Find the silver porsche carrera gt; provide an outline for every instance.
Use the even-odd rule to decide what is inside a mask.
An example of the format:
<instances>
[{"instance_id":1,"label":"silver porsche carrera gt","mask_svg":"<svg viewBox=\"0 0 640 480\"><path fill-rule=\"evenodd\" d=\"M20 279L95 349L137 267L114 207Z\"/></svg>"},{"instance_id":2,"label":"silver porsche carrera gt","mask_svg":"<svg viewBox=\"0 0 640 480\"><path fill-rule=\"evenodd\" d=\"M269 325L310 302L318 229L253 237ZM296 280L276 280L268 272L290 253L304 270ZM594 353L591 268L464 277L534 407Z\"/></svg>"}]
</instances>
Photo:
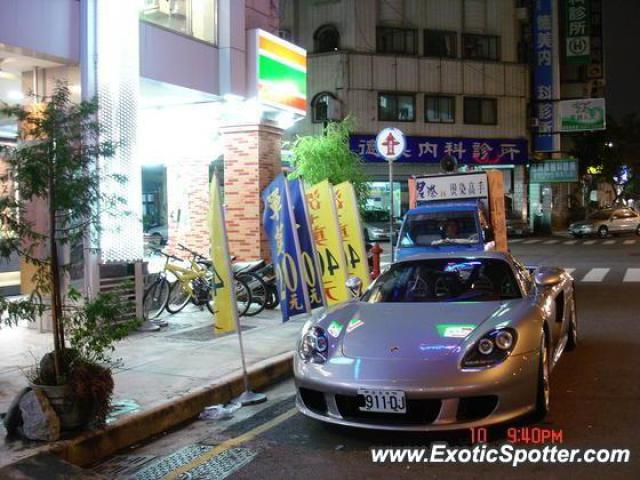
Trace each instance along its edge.
<instances>
[{"instance_id":1,"label":"silver porsche carrera gt","mask_svg":"<svg viewBox=\"0 0 640 480\"><path fill-rule=\"evenodd\" d=\"M495 252L468 253L426 254L407 258L394 264L375 281L364 294L328 311L322 316L304 324L294 365L298 409L305 415L322 421L349 426L393 430L434 430L457 429L502 423L532 412L544 417L549 408L549 375L563 351L575 348L577 343L576 307L572 277L561 268L541 268L531 272L507 253Z\"/></svg>"}]
</instances>

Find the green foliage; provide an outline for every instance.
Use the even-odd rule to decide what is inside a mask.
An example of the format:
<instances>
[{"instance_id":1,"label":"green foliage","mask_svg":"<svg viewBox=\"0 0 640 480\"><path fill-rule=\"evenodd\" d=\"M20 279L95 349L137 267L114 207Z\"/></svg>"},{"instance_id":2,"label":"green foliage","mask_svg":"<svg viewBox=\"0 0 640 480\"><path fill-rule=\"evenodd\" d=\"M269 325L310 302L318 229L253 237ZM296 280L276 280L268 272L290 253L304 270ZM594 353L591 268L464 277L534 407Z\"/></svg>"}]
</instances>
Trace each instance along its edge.
<instances>
[{"instance_id":1,"label":"green foliage","mask_svg":"<svg viewBox=\"0 0 640 480\"><path fill-rule=\"evenodd\" d=\"M17 254L36 268L33 277L34 291L28 298L16 301L0 298L0 324L12 325L21 319L35 319L47 310L51 312L54 339L55 383L60 383L67 379L71 362L66 361L65 329L71 334L71 344L86 361L105 361L114 341L121 339L132 326L129 322L115 323L122 318L123 307L109 294L82 302L78 292L71 290L65 294L62 281L72 265L60 262L60 246L80 246L89 234L99 230L99 214L112 214L121 209L125 199L103 192L99 186L108 180L122 184L127 180L121 176L102 174L98 165L115 155L116 143L103 140L103 130L97 120L98 106L97 100L73 104L67 83L59 82L50 97L34 97L34 103L28 106L0 104L0 115L15 118L21 126L18 147L0 147L0 153L7 164L12 183L20 195L6 195L0 198L0 258ZM46 210L48 226L35 225L27 220L27 207L32 201Z\"/></svg>"},{"instance_id":2,"label":"green foliage","mask_svg":"<svg viewBox=\"0 0 640 480\"><path fill-rule=\"evenodd\" d=\"M341 122L329 122L325 128L322 136L299 136L292 145L294 171L291 176L302 178L307 184L313 185L327 178L334 186L347 180L353 184L360 204L363 205L369 191L367 180L360 157L349 149L349 135L353 128L353 123L350 117Z\"/></svg>"}]
</instances>

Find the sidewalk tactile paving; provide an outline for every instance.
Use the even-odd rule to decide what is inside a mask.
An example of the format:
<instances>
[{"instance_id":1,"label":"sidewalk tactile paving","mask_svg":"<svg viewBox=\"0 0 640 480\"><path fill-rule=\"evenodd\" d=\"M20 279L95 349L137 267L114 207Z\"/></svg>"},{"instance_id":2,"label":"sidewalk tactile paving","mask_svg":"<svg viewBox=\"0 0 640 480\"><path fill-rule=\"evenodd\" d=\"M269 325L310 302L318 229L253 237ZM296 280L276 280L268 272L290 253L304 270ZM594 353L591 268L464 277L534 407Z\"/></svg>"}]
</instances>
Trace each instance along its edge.
<instances>
[{"instance_id":1,"label":"sidewalk tactile paving","mask_svg":"<svg viewBox=\"0 0 640 480\"><path fill-rule=\"evenodd\" d=\"M214 447L202 445L188 445L167 456L163 457L144 467L129 478L136 480L157 480L162 478L171 472L184 465L190 462L196 458L212 449Z\"/></svg>"}]
</instances>

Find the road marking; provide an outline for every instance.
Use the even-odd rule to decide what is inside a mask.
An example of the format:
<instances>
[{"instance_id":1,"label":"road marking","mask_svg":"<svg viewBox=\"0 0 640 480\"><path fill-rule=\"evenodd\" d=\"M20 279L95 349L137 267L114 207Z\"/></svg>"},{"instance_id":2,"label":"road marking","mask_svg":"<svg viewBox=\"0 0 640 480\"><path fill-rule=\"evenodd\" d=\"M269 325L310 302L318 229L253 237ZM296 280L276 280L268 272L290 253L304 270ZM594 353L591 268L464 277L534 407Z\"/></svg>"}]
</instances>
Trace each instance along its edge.
<instances>
[{"instance_id":1,"label":"road marking","mask_svg":"<svg viewBox=\"0 0 640 480\"><path fill-rule=\"evenodd\" d=\"M592 245L596 243L598 241L594 240L588 240L590 241L586 241L582 244L587 245Z\"/></svg>"},{"instance_id":2,"label":"road marking","mask_svg":"<svg viewBox=\"0 0 640 480\"><path fill-rule=\"evenodd\" d=\"M624 282L640 282L640 268L628 268L626 271L623 281Z\"/></svg>"},{"instance_id":3,"label":"road marking","mask_svg":"<svg viewBox=\"0 0 640 480\"><path fill-rule=\"evenodd\" d=\"M523 242L523 244L532 244L537 243L543 241L540 239L531 239L533 240L528 240Z\"/></svg>"},{"instance_id":4,"label":"road marking","mask_svg":"<svg viewBox=\"0 0 640 480\"><path fill-rule=\"evenodd\" d=\"M525 239L509 239L508 242L511 243L516 243L521 242Z\"/></svg>"},{"instance_id":5,"label":"road marking","mask_svg":"<svg viewBox=\"0 0 640 480\"><path fill-rule=\"evenodd\" d=\"M564 268L564 269L570 276L576 269L574 268Z\"/></svg>"},{"instance_id":6,"label":"road marking","mask_svg":"<svg viewBox=\"0 0 640 480\"><path fill-rule=\"evenodd\" d=\"M282 423L290 418L298 412L296 407L247 432L239 436L227 440L221 443L214 448L193 459L192 461L176 469L164 477L163 480L175 480L183 474L205 463L224 451L249 441L261 434Z\"/></svg>"},{"instance_id":7,"label":"road marking","mask_svg":"<svg viewBox=\"0 0 640 480\"><path fill-rule=\"evenodd\" d=\"M563 242L564 245L573 245L577 243L579 241L575 240L571 240Z\"/></svg>"},{"instance_id":8,"label":"road marking","mask_svg":"<svg viewBox=\"0 0 640 480\"><path fill-rule=\"evenodd\" d=\"M609 245L614 244L617 242L614 240L608 240L603 242L604 245Z\"/></svg>"},{"instance_id":9,"label":"road marking","mask_svg":"<svg viewBox=\"0 0 640 480\"><path fill-rule=\"evenodd\" d=\"M543 244L548 245L555 244L560 242L560 240L549 240L544 242L543 243Z\"/></svg>"},{"instance_id":10,"label":"road marking","mask_svg":"<svg viewBox=\"0 0 640 480\"><path fill-rule=\"evenodd\" d=\"M632 245L636 243L638 241L636 240L625 240L623 243L623 244L628 245Z\"/></svg>"},{"instance_id":11,"label":"road marking","mask_svg":"<svg viewBox=\"0 0 640 480\"><path fill-rule=\"evenodd\" d=\"M610 270L610 268L593 268L580 280L583 282L601 282Z\"/></svg>"}]
</instances>

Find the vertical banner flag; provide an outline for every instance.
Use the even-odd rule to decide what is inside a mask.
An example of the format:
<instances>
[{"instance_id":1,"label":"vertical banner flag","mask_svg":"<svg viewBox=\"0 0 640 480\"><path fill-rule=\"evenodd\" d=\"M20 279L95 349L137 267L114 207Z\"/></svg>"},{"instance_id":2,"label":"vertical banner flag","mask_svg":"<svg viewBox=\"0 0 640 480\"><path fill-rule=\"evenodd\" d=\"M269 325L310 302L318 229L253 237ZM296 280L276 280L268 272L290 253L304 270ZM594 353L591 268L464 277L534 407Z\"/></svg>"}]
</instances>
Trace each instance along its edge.
<instances>
[{"instance_id":1,"label":"vertical banner flag","mask_svg":"<svg viewBox=\"0 0 640 480\"><path fill-rule=\"evenodd\" d=\"M337 215L333 190L329 182L325 180L305 190L306 201L311 221L314 240L317 249L326 299L329 306L351 299L351 295L346 286L348 275L342 240Z\"/></svg>"},{"instance_id":2,"label":"vertical banner flag","mask_svg":"<svg viewBox=\"0 0 640 480\"><path fill-rule=\"evenodd\" d=\"M306 283L311 309L322 307L325 305L324 293L317 252L314 244L312 231L304 195L304 186L300 180L295 179L288 182L289 197L293 212L293 216L295 220L302 261L303 277Z\"/></svg>"},{"instance_id":3,"label":"vertical banner flag","mask_svg":"<svg viewBox=\"0 0 640 480\"><path fill-rule=\"evenodd\" d=\"M234 331L238 321L238 314L232 275L231 263L229 254L222 199L217 174L214 174L210 184L210 205L208 216L211 256L213 267L216 274L214 279L215 285L215 302L214 307L215 327L216 333L225 333Z\"/></svg>"},{"instance_id":4,"label":"vertical banner flag","mask_svg":"<svg viewBox=\"0 0 640 480\"><path fill-rule=\"evenodd\" d=\"M536 0L533 25L534 57L534 94L535 108L534 115L538 122L537 132L534 136L534 144L533 151L538 152L553 152L555 147L554 136L554 123L553 50L554 35L553 23L552 0Z\"/></svg>"},{"instance_id":5,"label":"vertical banner flag","mask_svg":"<svg viewBox=\"0 0 640 480\"><path fill-rule=\"evenodd\" d=\"M355 276L361 278L363 291L369 286L370 280L370 275L364 239L363 230L360 217L357 199L353 185L349 182L343 182L334 187L336 207L341 231L349 276Z\"/></svg>"},{"instance_id":6,"label":"vertical banner flag","mask_svg":"<svg viewBox=\"0 0 640 480\"><path fill-rule=\"evenodd\" d=\"M286 180L281 173L263 192L262 196L265 206L263 221L265 231L269 239L272 259L276 273L278 290L280 295L280 305L284 323L293 316L309 312L310 310L308 293L304 283L301 258Z\"/></svg>"}]
</instances>

